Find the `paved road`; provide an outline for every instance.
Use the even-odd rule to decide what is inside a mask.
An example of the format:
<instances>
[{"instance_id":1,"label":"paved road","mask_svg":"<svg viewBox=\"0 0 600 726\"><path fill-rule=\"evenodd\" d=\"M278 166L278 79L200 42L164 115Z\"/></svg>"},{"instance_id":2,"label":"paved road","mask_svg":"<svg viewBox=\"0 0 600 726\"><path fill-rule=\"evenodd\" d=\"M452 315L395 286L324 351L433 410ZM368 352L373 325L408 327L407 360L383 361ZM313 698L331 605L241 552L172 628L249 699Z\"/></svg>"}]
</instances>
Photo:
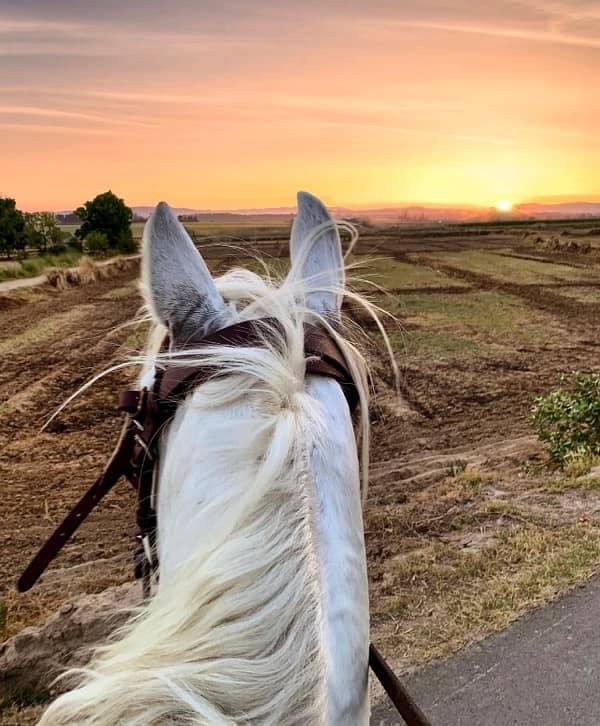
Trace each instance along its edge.
<instances>
[{"instance_id":1,"label":"paved road","mask_svg":"<svg viewBox=\"0 0 600 726\"><path fill-rule=\"evenodd\" d=\"M533 612L505 630L447 659L427 666L406 679L406 685L435 726L600 726L600 577L596 577L585 586L573 591L549 606ZM402 723L385 704L373 706L372 726L385 726Z\"/></svg>"}]
</instances>

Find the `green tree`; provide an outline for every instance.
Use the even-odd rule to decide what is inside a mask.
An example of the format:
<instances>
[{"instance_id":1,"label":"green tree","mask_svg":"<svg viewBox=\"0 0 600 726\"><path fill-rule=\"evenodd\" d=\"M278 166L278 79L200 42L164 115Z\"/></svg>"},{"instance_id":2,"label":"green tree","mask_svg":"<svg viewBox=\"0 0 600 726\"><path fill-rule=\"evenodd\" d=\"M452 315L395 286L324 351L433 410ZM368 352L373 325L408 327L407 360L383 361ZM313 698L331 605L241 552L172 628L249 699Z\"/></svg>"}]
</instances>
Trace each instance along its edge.
<instances>
[{"instance_id":1,"label":"green tree","mask_svg":"<svg viewBox=\"0 0 600 726\"><path fill-rule=\"evenodd\" d=\"M82 223L75 235L82 240L86 240L90 232L99 232L105 234L108 240L109 247L124 251L129 251L135 249L131 228L133 216L132 210L110 190L97 196L92 200L86 202L83 206L76 209L75 213Z\"/></svg>"},{"instance_id":2,"label":"green tree","mask_svg":"<svg viewBox=\"0 0 600 726\"><path fill-rule=\"evenodd\" d=\"M28 246L37 248L42 255L49 251L53 252L64 251L59 248L64 247L64 236L62 231L58 225L55 215L51 212L37 212L26 215L26 234Z\"/></svg>"},{"instance_id":3,"label":"green tree","mask_svg":"<svg viewBox=\"0 0 600 726\"><path fill-rule=\"evenodd\" d=\"M26 242L25 227L25 220L21 211L17 209L15 200L10 198L0 198L0 253L10 257L11 253L15 251L22 251L25 247Z\"/></svg>"}]
</instances>

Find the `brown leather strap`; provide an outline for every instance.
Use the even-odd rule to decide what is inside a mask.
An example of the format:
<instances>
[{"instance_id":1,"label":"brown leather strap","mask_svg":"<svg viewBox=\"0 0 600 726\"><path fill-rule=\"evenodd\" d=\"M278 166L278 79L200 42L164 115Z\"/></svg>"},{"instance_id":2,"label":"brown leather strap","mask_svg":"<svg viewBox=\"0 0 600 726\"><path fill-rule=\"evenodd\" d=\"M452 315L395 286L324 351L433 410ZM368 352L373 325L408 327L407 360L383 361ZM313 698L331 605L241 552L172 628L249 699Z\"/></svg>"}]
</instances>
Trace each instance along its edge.
<instances>
[{"instance_id":1,"label":"brown leather strap","mask_svg":"<svg viewBox=\"0 0 600 726\"><path fill-rule=\"evenodd\" d=\"M325 376L336 379L341 386L351 410L355 408L359 399L357 390L348 368L347 362L338 345L326 331L307 322L304 326L304 349L307 360L306 369L307 373ZM237 323L208 336L195 343L189 343L188 347L201 348L217 345L228 345L232 347L263 347L267 345L281 345L284 332L280 322L274 318L262 318ZM176 404L191 388L195 388L220 370L210 366L199 366L193 362L188 365L183 365L180 358L180 364L167 366L155 389L155 395L160 402L171 402Z\"/></svg>"},{"instance_id":2,"label":"brown leather strap","mask_svg":"<svg viewBox=\"0 0 600 726\"><path fill-rule=\"evenodd\" d=\"M133 485L138 493L138 508L137 517L142 539L148 537L152 553L156 528L156 516L151 503L152 477L156 470L156 440L161 429L186 394L220 370L210 366L201 366L172 365L157 373L154 390L128 391L121 395L120 408L130 415L124 425L117 445L103 473L88 490L42 547L18 580L17 586L21 593L30 589L96 505L124 475ZM351 410L355 407L358 401L358 393L342 351L331 336L325 331L313 325L304 324L306 372L333 378L341 385ZM241 322L190 343L190 347L205 347L213 345L230 345L234 347L247 347L283 344L283 328L277 320L268 318ZM375 647L371 644L369 652L369 664L402 717L408 726L431 726L428 721ZM150 595L150 575L157 562L149 562L142 551L137 566L143 579L145 597ZM168 351L168 338L164 339L161 351Z\"/></svg>"},{"instance_id":3,"label":"brown leather strap","mask_svg":"<svg viewBox=\"0 0 600 726\"><path fill-rule=\"evenodd\" d=\"M399 679L392 670L384 658L374 645L370 643L369 654L369 665L380 682L398 712L408 726L432 726L429 720L422 711L405 688Z\"/></svg>"},{"instance_id":4,"label":"brown leather strap","mask_svg":"<svg viewBox=\"0 0 600 726\"><path fill-rule=\"evenodd\" d=\"M119 479L129 471L130 463L130 455L133 444L132 438L133 434L128 420L124 425L117 445L103 473L87 491L41 548L22 574L17 583L17 587L20 592L25 592L31 588L65 544L72 536L89 514L103 497L109 492Z\"/></svg>"},{"instance_id":5,"label":"brown leather strap","mask_svg":"<svg viewBox=\"0 0 600 726\"><path fill-rule=\"evenodd\" d=\"M102 475L97 479L41 548L18 580L17 587L22 592L30 589L96 505L124 475L138 491L138 523L143 535L151 535L155 527L155 515L150 505L150 494L154 464L153 454L158 433L181 399L191 388L201 384L217 371L211 367L201 367L191 366L169 366L157 376L155 391L127 391L121 396L120 409L132 415L124 425L117 445ZM305 328L305 350L307 357L307 372L332 377L341 384L351 409L357 404L358 396L342 353L337 345L326 332L307 324ZM275 319L267 318L241 322L218 331L191 345L205 347L211 345L226 345L247 347L280 344L283 334L281 324ZM166 338L161 349L167 351L168 343Z\"/></svg>"}]
</instances>

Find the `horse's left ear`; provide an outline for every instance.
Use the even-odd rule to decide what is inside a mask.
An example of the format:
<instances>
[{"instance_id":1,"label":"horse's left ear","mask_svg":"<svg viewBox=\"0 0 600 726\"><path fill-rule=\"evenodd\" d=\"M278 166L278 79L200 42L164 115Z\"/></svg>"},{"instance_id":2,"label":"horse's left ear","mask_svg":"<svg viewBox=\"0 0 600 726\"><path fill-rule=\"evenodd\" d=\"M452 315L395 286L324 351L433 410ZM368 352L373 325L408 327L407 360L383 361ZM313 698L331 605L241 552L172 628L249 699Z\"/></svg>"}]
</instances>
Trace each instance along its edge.
<instances>
[{"instance_id":1,"label":"horse's left ear","mask_svg":"<svg viewBox=\"0 0 600 726\"><path fill-rule=\"evenodd\" d=\"M147 222L144 230L142 254L142 279L147 301L155 317L168 328L172 343L177 347L181 347L221 326L226 313L226 306L201 255L183 227L166 202L160 202Z\"/></svg>"},{"instance_id":2,"label":"horse's left ear","mask_svg":"<svg viewBox=\"0 0 600 726\"><path fill-rule=\"evenodd\" d=\"M298 211L292 226L290 245L291 266L290 280L304 280L307 292L306 299L309 307L320 314L339 320L345 280L344 266L340 238L336 225L324 204L317 197L305 192L299 192L297 196L298 202Z\"/></svg>"}]
</instances>

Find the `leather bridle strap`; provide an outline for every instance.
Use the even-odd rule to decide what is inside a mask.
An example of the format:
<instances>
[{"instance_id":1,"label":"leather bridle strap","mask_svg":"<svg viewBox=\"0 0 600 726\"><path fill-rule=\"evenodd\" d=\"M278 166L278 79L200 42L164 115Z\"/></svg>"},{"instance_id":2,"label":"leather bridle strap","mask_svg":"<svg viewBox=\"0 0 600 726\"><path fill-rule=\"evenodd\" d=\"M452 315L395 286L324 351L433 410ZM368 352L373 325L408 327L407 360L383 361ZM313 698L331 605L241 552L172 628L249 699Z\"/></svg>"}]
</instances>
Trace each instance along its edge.
<instances>
[{"instance_id":1,"label":"leather bridle strap","mask_svg":"<svg viewBox=\"0 0 600 726\"><path fill-rule=\"evenodd\" d=\"M369 665L380 682L390 699L405 722L407 726L432 726L431 723L413 699L377 648L371 643L369 649Z\"/></svg>"},{"instance_id":2,"label":"leather bridle strap","mask_svg":"<svg viewBox=\"0 0 600 726\"><path fill-rule=\"evenodd\" d=\"M157 442L162 427L174 413L178 405L191 390L213 376L226 375L218 367L194 364L192 351L189 365L184 358L158 371L153 390L127 391L121 395L120 409L131 415L124 425L117 445L103 473L88 490L41 548L17 581L18 590L24 592L31 588L93 509L122 477L126 477L138 492L138 522L143 540L149 537L148 549L152 551L156 525L156 517L151 500L152 480L156 470ZM306 360L306 372L332 378L340 384L351 411L357 406L359 395L343 353L331 335L315 325L304 324L304 352ZM278 320L268 318L240 322L197 340L189 341L187 348L197 349L215 345L238 347L283 346L284 332ZM370 645L369 664L398 711L408 726L432 726L375 647ZM149 563L142 553L142 572L145 596L149 594L150 573L155 562ZM164 340L161 352L168 351L168 339Z\"/></svg>"},{"instance_id":3,"label":"leather bridle strap","mask_svg":"<svg viewBox=\"0 0 600 726\"><path fill-rule=\"evenodd\" d=\"M62 548L104 496L108 493L122 476L127 476L130 469L130 456L133 446L133 432L130 422L126 421L123 426L119 440L103 473L88 490L41 548L18 579L17 587L20 592L25 592L33 586Z\"/></svg>"},{"instance_id":4,"label":"leather bridle strap","mask_svg":"<svg viewBox=\"0 0 600 726\"><path fill-rule=\"evenodd\" d=\"M178 404L191 389L221 372L211 366L199 366L191 361L189 365L170 365L160 372L153 391L128 391L121 395L120 409L132 415L123 426L118 442L104 471L73 508L37 553L17 581L17 589L23 593L32 587L102 498L111 490L121 477L127 478L137 491L139 500L148 497L142 490L149 489L154 464L151 452L156 444L157 433L174 412ZM334 378L340 383L352 411L358 401L358 395L342 352L329 334L313 325L305 324L305 350L307 372ZM282 346L283 330L277 319L266 318L245 321L224 328L197 341L189 341L188 348L198 349L216 345L228 345L234 347L264 347L268 345ZM151 523L138 521L143 532L152 528ZM168 342L164 342L162 349L166 351Z\"/></svg>"}]
</instances>

